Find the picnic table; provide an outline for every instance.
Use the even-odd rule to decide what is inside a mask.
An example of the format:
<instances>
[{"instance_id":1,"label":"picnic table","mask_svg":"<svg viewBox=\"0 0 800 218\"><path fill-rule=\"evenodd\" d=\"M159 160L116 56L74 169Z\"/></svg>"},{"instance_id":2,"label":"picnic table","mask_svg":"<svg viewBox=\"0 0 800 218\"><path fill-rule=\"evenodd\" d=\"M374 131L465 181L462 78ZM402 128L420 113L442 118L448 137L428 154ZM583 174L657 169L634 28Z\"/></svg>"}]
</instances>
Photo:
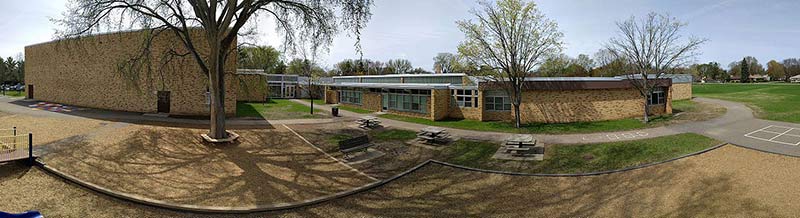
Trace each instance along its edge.
<instances>
[{"instance_id":1,"label":"picnic table","mask_svg":"<svg viewBox=\"0 0 800 218\"><path fill-rule=\"evenodd\" d=\"M429 126L429 127L422 128L418 134L417 135L418 138L423 140L428 143L438 143L445 142L447 141L449 137L449 133L443 128L437 127L433 127Z\"/></svg>"},{"instance_id":2,"label":"picnic table","mask_svg":"<svg viewBox=\"0 0 800 218\"><path fill-rule=\"evenodd\" d=\"M359 124L359 127L364 128L372 128L380 126L381 121L376 117L372 116L366 116L362 117L355 121Z\"/></svg>"},{"instance_id":3,"label":"picnic table","mask_svg":"<svg viewBox=\"0 0 800 218\"><path fill-rule=\"evenodd\" d=\"M516 134L508 137L505 144L506 152L511 153L516 155L520 155L533 154L537 152L534 149L536 145L536 139L532 135L524 134Z\"/></svg>"}]
</instances>

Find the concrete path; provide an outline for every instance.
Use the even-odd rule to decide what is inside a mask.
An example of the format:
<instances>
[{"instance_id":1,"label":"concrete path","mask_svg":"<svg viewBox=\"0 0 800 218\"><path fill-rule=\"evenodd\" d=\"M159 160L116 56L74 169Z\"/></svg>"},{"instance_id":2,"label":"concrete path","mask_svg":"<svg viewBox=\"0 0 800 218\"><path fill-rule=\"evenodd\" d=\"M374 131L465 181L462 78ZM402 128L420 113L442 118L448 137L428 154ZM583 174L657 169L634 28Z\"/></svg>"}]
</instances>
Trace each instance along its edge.
<instances>
[{"instance_id":1,"label":"concrete path","mask_svg":"<svg viewBox=\"0 0 800 218\"><path fill-rule=\"evenodd\" d=\"M28 105L36 103L40 101L27 100L20 98L13 98L4 96L0 96L0 112L33 116L40 116L64 118L85 118L114 121L117 122L140 123L160 123L184 125L204 126L209 125L209 119L193 119L169 117L151 116L140 113L132 112L113 111L94 109L75 107L75 110L68 112L53 112L29 108ZM228 118L226 122L228 126L236 128L260 127L265 128L274 125L281 125L325 123L337 122L337 119L332 118L324 119L298 119L276 120L270 120L247 118Z\"/></svg>"},{"instance_id":2,"label":"concrete path","mask_svg":"<svg viewBox=\"0 0 800 218\"><path fill-rule=\"evenodd\" d=\"M552 144L568 144L597 143L644 139L686 133L695 133L714 138L718 140L756 149L764 151L796 156L800 156L800 140L798 145L792 145L745 136L749 133L772 126L783 129L790 128L798 128L790 131L800 131L800 124L764 120L755 118L751 109L740 103L714 99L700 98L694 98L695 101L717 104L725 107L728 111L723 116L707 121L687 123L654 128L617 132L610 132L583 134L549 135L545 134L534 134L535 137L545 143ZM453 135L460 138L483 140L502 140L508 137L512 133L488 132L446 128ZM382 119L383 124L388 127L417 131L427 126L419 124L387 119ZM366 115L340 110L340 115L346 117L360 117ZM314 105L323 110L330 111L330 105ZM794 142L791 135L783 135L784 141ZM297 100L295 102L308 105L309 102ZM775 137L775 133L767 136Z\"/></svg>"}]
</instances>

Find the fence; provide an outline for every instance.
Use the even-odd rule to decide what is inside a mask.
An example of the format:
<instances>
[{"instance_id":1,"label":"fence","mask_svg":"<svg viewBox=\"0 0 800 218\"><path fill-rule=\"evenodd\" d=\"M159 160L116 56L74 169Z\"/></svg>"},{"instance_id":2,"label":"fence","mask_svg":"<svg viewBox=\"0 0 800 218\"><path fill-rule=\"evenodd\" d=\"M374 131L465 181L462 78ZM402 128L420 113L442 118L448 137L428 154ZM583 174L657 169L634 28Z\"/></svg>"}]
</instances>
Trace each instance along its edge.
<instances>
[{"instance_id":1,"label":"fence","mask_svg":"<svg viewBox=\"0 0 800 218\"><path fill-rule=\"evenodd\" d=\"M24 134L18 134L18 129L15 127L11 129L0 129L0 162L4 162L25 159L29 159L29 161L33 161L32 138L32 133Z\"/></svg>"}]
</instances>

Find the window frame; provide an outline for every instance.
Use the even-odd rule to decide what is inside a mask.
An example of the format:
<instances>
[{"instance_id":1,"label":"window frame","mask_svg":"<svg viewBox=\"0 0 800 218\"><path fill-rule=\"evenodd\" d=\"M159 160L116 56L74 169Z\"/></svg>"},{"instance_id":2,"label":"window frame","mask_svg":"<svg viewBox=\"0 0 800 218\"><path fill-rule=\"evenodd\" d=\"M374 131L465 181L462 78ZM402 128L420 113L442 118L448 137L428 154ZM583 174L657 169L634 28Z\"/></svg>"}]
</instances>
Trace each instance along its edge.
<instances>
[{"instance_id":1,"label":"window frame","mask_svg":"<svg viewBox=\"0 0 800 218\"><path fill-rule=\"evenodd\" d=\"M487 92L484 92L484 102L483 106L485 111L498 112L508 112L512 110L511 101L509 95L491 94L487 94Z\"/></svg>"},{"instance_id":2,"label":"window frame","mask_svg":"<svg viewBox=\"0 0 800 218\"><path fill-rule=\"evenodd\" d=\"M460 108L477 108L479 99L478 94L478 90L474 89L452 89L451 91L452 101L452 105L456 106Z\"/></svg>"}]
</instances>

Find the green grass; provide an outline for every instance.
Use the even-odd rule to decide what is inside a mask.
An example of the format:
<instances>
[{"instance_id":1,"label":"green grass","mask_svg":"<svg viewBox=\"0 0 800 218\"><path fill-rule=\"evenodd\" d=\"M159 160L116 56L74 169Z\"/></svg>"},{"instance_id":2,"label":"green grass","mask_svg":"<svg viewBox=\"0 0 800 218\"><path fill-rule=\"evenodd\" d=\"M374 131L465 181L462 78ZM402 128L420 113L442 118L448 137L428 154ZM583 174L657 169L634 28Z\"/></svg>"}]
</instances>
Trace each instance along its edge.
<instances>
[{"instance_id":1,"label":"green grass","mask_svg":"<svg viewBox=\"0 0 800 218\"><path fill-rule=\"evenodd\" d=\"M339 105L338 107L339 109L348 111L361 114L369 114L374 112L369 110L354 107L342 105Z\"/></svg>"},{"instance_id":2,"label":"green grass","mask_svg":"<svg viewBox=\"0 0 800 218\"><path fill-rule=\"evenodd\" d=\"M721 143L713 139L697 134L689 133L634 141L578 145L555 145L547 147L544 161L506 161L496 160L491 158L500 145L495 143L469 141L461 140L446 148L440 160L455 164L484 169L501 170L534 173L582 173L621 169L666 160L705 149Z\"/></svg>"},{"instance_id":3,"label":"green grass","mask_svg":"<svg viewBox=\"0 0 800 218\"><path fill-rule=\"evenodd\" d=\"M417 137L416 132L413 131L403 130L392 129L392 130L381 131L373 133L372 136L374 140L385 141L392 141L396 140L405 141L409 140L414 139Z\"/></svg>"},{"instance_id":4,"label":"green grass","mask_svg":"<svg viewBox=\"0 0 800 218\"><path fill-rule=\"evenodd\" d=\"M26 95L26 91L5 91L5 96L14 97L25 97ZM0 91L0 95L3 95L3 91Z\"/></svg>"},{"instance_id":5,"label":"green grass","mask_svg":"<svg viewBox=\"0 0 800 218\"><path fill-rule=\"evenodd\" d=\"M788 122L800 123L800 85L786 84L704 84L702 85L693 85L693 95L701 97L713 98L744 103L755 110L757 116L765 119Z\"/></svg>"},{"instance_id":6,"label":"green grass","mask_svg":"<svg viewBox=\"0 0 800 218\"><path fill-rule=\"evenodd\" d=\"M292 119L299 119L322 118L327 117L326 112L315 108L313 115L309 113L310 109L308 106L284 99L275 99L265 103L259 103L237 102L237 117L261 117L269 120Z\"/></svg>"},{"instance_id":7,"label":"green grass","mask_svg":"<svg viewBox=\"0 0 800 218\"><path fill-rule=\"evenodd\" d=\"M314 105L327 105L323 99L314 99L313 101ZM303 101L308 102L312 102L312 100L308 99L302 99Z\"/></svg>"},{"instance_id":8,"label":"green grass","mask_svg":"<svg viewBox=\"0 0 800 218\"><path fill-rule=\"evenodd\" d=\"M658 125L660 123L670 120L671 116L667 116L651 117L651 123L645 124L637 119L626 119L606 121L590 122L561 123L557 124L547 123L536 123L526 124L519 128L515 128L513 123L500 121L479 121L466 119L433 121L421 118L409 117L391 114L378 115L383 118L427 125L478 131L504 132L513 133L523 133L556 134L586 133L599 132L621 131L645 128Z\"/></svg>"}]
</instances>

